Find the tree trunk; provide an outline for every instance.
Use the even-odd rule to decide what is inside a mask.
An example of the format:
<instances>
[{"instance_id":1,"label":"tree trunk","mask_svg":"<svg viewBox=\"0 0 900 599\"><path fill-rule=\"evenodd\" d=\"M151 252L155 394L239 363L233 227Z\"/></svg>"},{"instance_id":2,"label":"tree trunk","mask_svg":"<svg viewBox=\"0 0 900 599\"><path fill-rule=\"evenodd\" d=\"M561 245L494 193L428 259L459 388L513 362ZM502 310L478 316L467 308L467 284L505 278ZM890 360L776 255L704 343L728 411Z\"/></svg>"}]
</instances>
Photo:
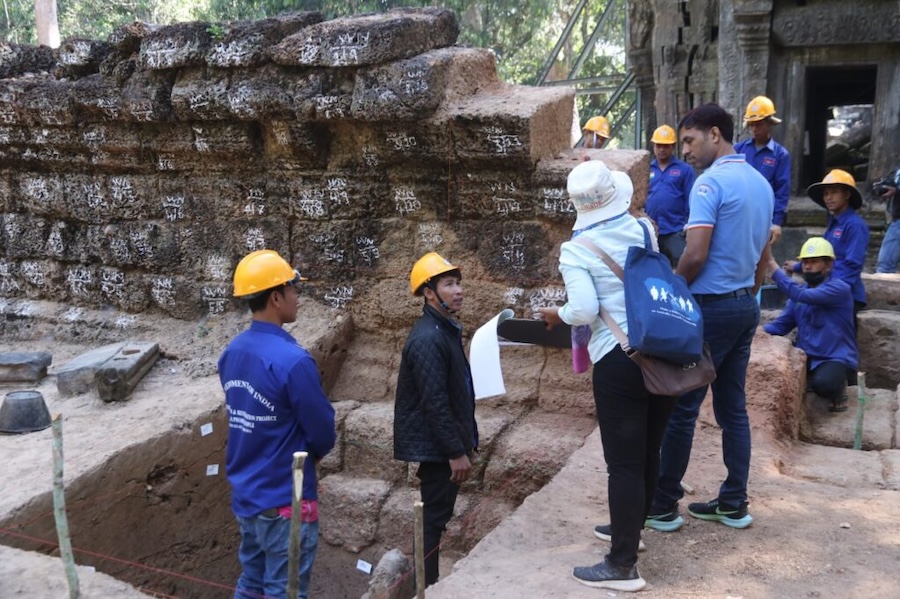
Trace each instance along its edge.
<instances>
[{"instance_id":1,"label":"tree trunk","mask_svg":"<svg viewBox=\"0 0 900 599\"><path fill-rule=\"evenodd\" d=\"M56 48L60 46L60 39L57 15L57 7L56 0L35 0L35 15L38 44Z\"/></svg>"}]
</instances>

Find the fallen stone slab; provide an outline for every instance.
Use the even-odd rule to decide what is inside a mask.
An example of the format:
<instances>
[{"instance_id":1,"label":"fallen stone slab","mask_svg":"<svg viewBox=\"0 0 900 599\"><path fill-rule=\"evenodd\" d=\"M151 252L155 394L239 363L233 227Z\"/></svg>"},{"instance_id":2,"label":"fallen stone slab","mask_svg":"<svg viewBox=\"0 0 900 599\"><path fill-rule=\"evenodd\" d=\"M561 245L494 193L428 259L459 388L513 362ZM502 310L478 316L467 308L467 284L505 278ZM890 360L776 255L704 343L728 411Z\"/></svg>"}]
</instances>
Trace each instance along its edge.
<instances>
[{"instance_id":1,"label":"fallen stone slab","mask_svg":"<svg viewBox=\"0 0 900 599\"><path fill-rule=\"evenodd\" d=\"M48 367L52 361L52 355L48 352L9 352L0 354L0 382L39 382L46 376Z\"/></svg>"},{"instance_id":2,"label":"fallen stone slab","mask_svg":"<svg viewBox=\"0 0 900 599\"><path fill-rule=\"evenodd\" d=\"M122 343L114 343L89 351L74 358L65 364L56 372L57 380L57 388L61 396L68 396L85 393L93 389L95 376L100 367L119 351L126 344Z\"/></svg>"},{"instance_id":3,"label":"fallen stone slab","mask_svg":"<svg viewBox=\"0 0 900 599\"><path fill-rule=\"evenodd\" d=\"M95 378L96 385L100 399L106 402L119 401L124 401L135 387L156 362L159 357L159 344L151 342L131 342L126 344L98 369Z\"/></svg>"},{"instance_id":4,"label":"fallen stone slab","mask_svg":"<svg viewBox=\"0 0 900 599\"><path fill-rule=\"evenodd\" d=\"M789 476L846 488L882 488L886 486L882 456L892 452L854 451L850 449L800 443L792 447L790 460L786 460L783 473Z\"/></svg>"}]
</instances>

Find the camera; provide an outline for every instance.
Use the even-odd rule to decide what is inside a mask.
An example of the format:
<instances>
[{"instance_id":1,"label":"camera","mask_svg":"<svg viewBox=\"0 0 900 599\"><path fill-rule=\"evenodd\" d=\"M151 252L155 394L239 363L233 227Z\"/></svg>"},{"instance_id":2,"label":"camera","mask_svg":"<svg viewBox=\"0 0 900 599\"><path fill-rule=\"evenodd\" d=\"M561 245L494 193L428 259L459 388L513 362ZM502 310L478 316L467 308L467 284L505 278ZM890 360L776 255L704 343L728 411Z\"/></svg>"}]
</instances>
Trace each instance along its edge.
<instances>
[{"instance_id":1,"label":"camera","mask_svg":"<svg viewBox=\"0 0 900 599\"><path fill-rule=\"evenodd\" d=\"M896 187L896 185L892 179L887 177L884 177L874 182L873 183L873 193L878 196L882 195L891 189Z\"/></svg>"}]
</instances>

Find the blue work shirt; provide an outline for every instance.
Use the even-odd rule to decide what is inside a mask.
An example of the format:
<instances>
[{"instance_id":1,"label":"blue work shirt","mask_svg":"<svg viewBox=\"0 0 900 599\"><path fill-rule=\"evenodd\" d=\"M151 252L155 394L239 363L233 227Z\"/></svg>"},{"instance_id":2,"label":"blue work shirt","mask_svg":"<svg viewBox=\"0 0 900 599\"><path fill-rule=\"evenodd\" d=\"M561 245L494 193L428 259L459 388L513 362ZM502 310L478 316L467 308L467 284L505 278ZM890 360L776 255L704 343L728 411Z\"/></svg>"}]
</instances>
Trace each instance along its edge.
<instances>
[{"instance_id":1,"label":"blue work shirt","mask_svg":"<svg viewBox=\"0 0 900 599\"><path fill-rule=\"evenodd\" d=\"M683 161L673 158L665 168L661 169L656 159L651 160L649 190L645 206L645 210L650 217L657 224L659 235L666 235L682 231L689 215L689 195L696 176L694 170Z\"/></svg>"},{"instance_id":2,"label":"blue work shirt","mask_svg":"<svg viewBox=\"0 0 900 599\"><path fill-rule=\"evenodd\" d=\"M703 227L713 228L707 259L689 287L693 294L722 294L754 286L756 267L769 236L772 208L774 201L772 189L762 175L747 164L742 153L720 157L695 181L690 194L690 214L686 228Z\"/></svg>"},{"instance_id":3,"label":"blue work shirt","mask_svg":"<svg viewBox=\"0 0 900 599\"><path fill-rule=\"evenodd\" d=\"M315 360L291 335L275 324L254 320L249 328L233 339L221 356L218 363L220 380L225 393L229 429L226 450L226 475L232 487L232 509L238 517L252 517L267 509L292 505L293 451L305 451L310 454L304 463L303 500L317 500L316 462L333 448L336 438L334 410L324 393Z\"/></svg>"},{"instance_id":4,"label":"blue work shirt","mask_svg":"<svg viewBox=\"0 0 900 599\"><path fill-rule=\"evenodd\" d=\"M775 203L772 216L772 224L782 226L785 220L788 203L790 195L791 159L790 153L781 145L770 138L765 146L757 148L752 138L739 141L734 147L736 152L744 154L748 163L761 173L769 183L775 196Z\"/></svg>"},{"instance_id":5,"label":"blue work shirt","mask_svg":"<svg viewBox=\"0 0 900 599\"><path fill-rule=\"evenodd\" d=\"M765 325L764 329L768 334L784 336L797 327L796 346L807 354L811 370L826 361L837 361L854 370L858 368L858 352L854 322L854 306L850 286L844 281L831 275L823 283L813 288L794 282L788 274L779 268L773 274L773 278L779 289L787 295L789 299L785 307L777 319Z\"/></svg>"},{"instance_id":6,"label":"blue work shirt","mask_svg":"<svg viewBox=\"0 0 900 599\"><path fill-rule=\"evenodd\" d=\"M832 277L841 279L848 283L852 292L853 300L862 304L866 304L866 292L861 276L869 243L869 231L868 226L852 207L848 208L837 216L829 215L826 230L823 237L832 244L835 255ZM798 260L794 267L794 272L801 272L802 266Z\"/></svg>"}]
</instances>

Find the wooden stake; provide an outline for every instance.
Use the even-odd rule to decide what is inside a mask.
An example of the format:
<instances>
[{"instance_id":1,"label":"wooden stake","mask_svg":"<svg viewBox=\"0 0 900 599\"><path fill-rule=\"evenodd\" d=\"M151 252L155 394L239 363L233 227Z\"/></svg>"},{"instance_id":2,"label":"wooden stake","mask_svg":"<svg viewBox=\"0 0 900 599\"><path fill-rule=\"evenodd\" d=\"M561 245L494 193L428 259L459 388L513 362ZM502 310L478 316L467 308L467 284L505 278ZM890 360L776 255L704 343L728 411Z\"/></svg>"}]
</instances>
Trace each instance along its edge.
<instances>
[{"instance_id":1,"label":"wooden stake","mask_svg":"<svg viewBox=\"0 0 900 599\"><path fill-rule=\"evenodd\" d=\"M52 421L53 441L52 446L54 467L53 484L53 500L55 521L59 543L60 556L63 562L68 582L70 599L76 599L80 598L79 582L74 559L65 505L64 476L64 462L61 413L53 414Z\"/></svg>"},{"instance_id":2,"label":"wooden stake","mask_svg":"<svg viewBox=\"0 0 900 599\"><path fill-rule=\"evenodd\" d=\"M308 456L308 452L293 452L293 491L288 560L289 573L288 584L288 598L296 598L299 593L299 581L300 575L299 570L301 555L301 515L302 511L303 469L305 460Z\"/></svg>"},{"instance_id":3,"label":"wooden stake","mask_svg":"<svg viewBox=\"0 0 900 599\"><path fill-rule=\"evenodd\" d=\"M415 555L416 589L417 595L417 599L425 599L425 566L424 561L425 557L424 546L424 504L420 501L414 502L415 526L415 537L414 541Z\"/></svg>"}]
</instances>

